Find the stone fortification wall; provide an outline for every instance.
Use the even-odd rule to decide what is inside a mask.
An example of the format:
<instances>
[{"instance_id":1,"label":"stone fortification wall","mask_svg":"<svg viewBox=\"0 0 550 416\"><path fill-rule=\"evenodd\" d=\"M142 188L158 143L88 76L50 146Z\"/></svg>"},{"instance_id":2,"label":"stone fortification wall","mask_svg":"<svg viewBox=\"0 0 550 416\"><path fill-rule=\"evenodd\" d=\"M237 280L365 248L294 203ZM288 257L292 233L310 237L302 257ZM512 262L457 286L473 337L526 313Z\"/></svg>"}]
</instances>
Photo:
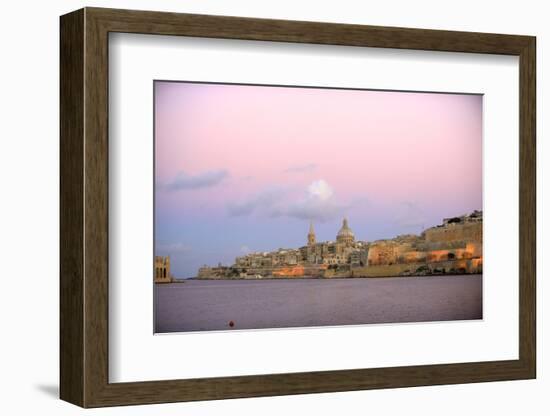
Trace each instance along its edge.
<instances>
[{"instance_id":1,"label":"stone fortification wall","mask_svg":"<svg viewBox=\"0 0 550 416\"><path fill-rule=\"evenodd\" d=\"M328 265L324 264L318 265L300 265L286 266L264 267L249 268L235 267L200 267L197 278L201 279L248 279L271 278L289 278L312 277L323 277Z\"/></svg>"},{"instance_id":2,"label":"stone fortification wall","mask_svg":"<svg viewBox=\"0 0 550 416\"><path fill-rule=\"evenodd\" d=\"M453 223L427 229L424 233L426 242L454 242L458 241L481 242L482 240L482 222L476 223L459 223L457 224Z\"/></svg>"},{"instance_id":3,"label":"stone fortification wall","mask_svg":"<svg viewBox=\"0 0 550 416\"><path fill-rule=\"evenodd\" d=\"M480 273L482 265L482 222L468 222L456 223L452 222L426 230L420 237L412 238L408 235L407 238L400 237L390 240L380 240L369 244L367 267L354 269L352 275L371 276L396 276L409 273L418 274L417 269L423 264L429 273L438 273L437 269L445 271L442 273L454 273L461 270L467 273ZM478 259L474 262L469 261Z\"/></svg>"},{"instance_id":4,"label":"stone fortification wall","mask_svg":"<svg viewBox=\"0 0 550 416\"><path fill-rule=\"evenodd\" d=\"M478 274L482 273L482 258L462 260L456 260L428 263L422 262L418 263L400 264L384 265L370 266L351 269L350 277L396 277L401 276L424 275L453 274Z\"/></svg>"}]
</instances>

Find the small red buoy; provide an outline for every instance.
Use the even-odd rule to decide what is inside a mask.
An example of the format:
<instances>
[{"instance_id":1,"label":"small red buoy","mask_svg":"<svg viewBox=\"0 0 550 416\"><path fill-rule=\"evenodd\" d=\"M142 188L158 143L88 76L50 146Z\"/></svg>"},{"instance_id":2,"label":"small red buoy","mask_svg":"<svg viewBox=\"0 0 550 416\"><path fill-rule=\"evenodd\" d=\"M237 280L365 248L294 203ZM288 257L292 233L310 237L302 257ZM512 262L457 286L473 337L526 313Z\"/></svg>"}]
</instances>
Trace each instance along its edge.
<instances>
[{"instance_id":1,"label":"small red buoy","mask_svg":"<svg viewBox=\"0 0 550 416\"><path fill-rule=\"evenodd\" d=\"M233 320L230 320L228 324L230 327L234 327L235 324Z\"/></svg>"}]
</instances>

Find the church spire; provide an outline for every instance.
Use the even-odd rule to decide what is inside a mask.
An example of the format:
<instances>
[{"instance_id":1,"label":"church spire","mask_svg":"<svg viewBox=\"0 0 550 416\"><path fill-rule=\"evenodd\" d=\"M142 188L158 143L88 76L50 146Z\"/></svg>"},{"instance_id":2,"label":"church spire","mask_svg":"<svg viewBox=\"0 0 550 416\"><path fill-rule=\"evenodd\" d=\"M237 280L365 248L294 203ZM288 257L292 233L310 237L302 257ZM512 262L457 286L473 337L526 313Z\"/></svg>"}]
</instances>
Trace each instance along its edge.
<instances>
[{"instance_id":1,"label":"church spire","mask_svg":"<svg viewBox=\"0 0 550 416\"><path fill-rule=\"evenodd\" d=\"M316 243L316 237L313 225L313 221L310 221L309 233L307 234L308 245L315 245Z\"/></svg>"}]
</instances>

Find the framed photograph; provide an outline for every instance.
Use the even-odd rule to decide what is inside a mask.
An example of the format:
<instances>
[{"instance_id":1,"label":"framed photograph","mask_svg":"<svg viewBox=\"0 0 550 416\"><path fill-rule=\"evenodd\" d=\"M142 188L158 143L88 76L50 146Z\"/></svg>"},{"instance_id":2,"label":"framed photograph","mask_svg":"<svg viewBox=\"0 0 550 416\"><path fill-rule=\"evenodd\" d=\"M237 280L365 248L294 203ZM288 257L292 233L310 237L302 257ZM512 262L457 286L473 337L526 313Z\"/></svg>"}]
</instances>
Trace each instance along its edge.
<instances>
[{"instance_id":1,"label":"framed photograph","mask_svg":"<svg viewBox=\"0 0 550 416\"><path fill-rule=\"evenodd\" d=\"M536 207L535 176L535 37L93 8L84 8L61 17L61 137L60 398L83 407L92 407L526 379L536 377L535 288Z\"/></svg>"}]
</instances>

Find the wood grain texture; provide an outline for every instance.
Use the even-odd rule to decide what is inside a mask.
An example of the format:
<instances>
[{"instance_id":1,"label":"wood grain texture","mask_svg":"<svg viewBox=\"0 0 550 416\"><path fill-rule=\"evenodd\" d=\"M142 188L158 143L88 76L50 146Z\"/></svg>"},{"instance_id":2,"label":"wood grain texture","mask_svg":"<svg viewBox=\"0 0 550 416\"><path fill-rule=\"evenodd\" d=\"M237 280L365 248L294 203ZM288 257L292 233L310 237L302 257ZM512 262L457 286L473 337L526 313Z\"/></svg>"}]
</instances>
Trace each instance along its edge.
<instances>
[{"instance_id":1,"label":"wood grain texture","mask_svg":"<svg viewBox=\"0 0 550 416\"><path fill-rule=\"evenodd\" d=\"M83 111L84 99L84 12L80 10L61 19L60 26L60 200L60 398L82 406L84 402L83 381L85 370L82 352L84 345L84 320L83 307L84 301L83 278L84 235L83 220L84 215L83 206L84 191L83 182L84 163L83 148L84 116Z\"/></svg>"},{"instance_id":2,"label":"wood grain texture","mask_svg":"<svg viewBox=\"0 0 550 416\"><path fill-rule=\"evenodd\" d=\"M61 17L61 398L84 407L90 407L341 391L534 378L536 373L535 294L536 197L535 192L535 37L337 24L106 9L87 8ZM108 32L118 32L288 42L515 55L520 56L520 190L520 329L519 360L504 361L263 375L126 383L108 383L108 70Z\"/></svg>"},{"instance_id":3,"label":"wood grain texture","mask_svg":"<svg viewBox=\"0 0 550 416\"><path fill-rule=\"evenodd\" d=\"M84 288L86 297L84 306L85 318L84 324L86 340L84 347L84 358L86 366L85 379L85 407L96 402L108 380L108 219L108 39L108 33L99 26L99 22L89 13L85 11L85 42L86 48L84 54L86 65L84 69L85 89L85 104L84 153L85 163L84 184L86 190L84 200L85 219L84 223L85 235Z\"/></svg>"},{"instance_id":4,"label":"wood grain texture","mask_svg":"<svg viewBox=\"0 0 550 416\"><path fill-rule=\"evenodd\" d=\"M519 105L520 127L520 141L519 145L520 161L519 194L520 198L519 217L520 250L519 265L520 289L520 315L519 319L520 359L529 370L532 378L536 378L536 41L534 37L523 50L520 55L520 101Z\"/></svg>"}]
</instances>

